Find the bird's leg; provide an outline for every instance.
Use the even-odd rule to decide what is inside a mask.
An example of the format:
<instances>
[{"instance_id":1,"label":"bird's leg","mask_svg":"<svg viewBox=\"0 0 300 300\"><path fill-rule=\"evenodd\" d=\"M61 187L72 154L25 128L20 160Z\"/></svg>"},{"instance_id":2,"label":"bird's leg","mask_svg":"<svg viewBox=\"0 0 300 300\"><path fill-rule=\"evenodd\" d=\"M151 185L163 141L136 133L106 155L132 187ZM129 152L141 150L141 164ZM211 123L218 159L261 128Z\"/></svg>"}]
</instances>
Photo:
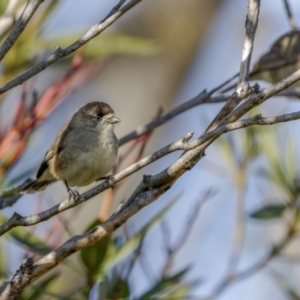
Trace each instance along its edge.
<instances>
[{"instance_id":1,"label":"bird's leg","mask_svg":"<svg viewBox=\"0 0 300 300\"><path fill-rule=\"evenodd\" d=\"M79 195L78 191L72 190L69 186L67 182L68 181L64 181L64 183L67 189L69 196L69 200L73 198L74 200L78 199Z\"/></svg>"}]
</instances>

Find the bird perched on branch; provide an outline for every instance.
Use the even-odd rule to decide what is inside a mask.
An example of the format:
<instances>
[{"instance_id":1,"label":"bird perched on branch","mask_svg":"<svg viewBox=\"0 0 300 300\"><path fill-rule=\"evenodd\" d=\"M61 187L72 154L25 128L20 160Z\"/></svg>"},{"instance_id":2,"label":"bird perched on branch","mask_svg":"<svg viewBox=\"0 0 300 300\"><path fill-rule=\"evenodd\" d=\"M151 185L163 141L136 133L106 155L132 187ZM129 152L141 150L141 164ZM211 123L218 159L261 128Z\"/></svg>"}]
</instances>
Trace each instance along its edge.
<instances>
[{"instance_id":1,"label":"bird perched on branch","mask_svg":"<svg viewBox=\"0 0 300 300\"><path fill-rule=\"evenodd\" d=\"M80 108L66 124L62 128L58 134L54 142L47 152L41 164L37 173L36 180L29 184L21 190L21 193L32 193L43 190L50 184L58 180L62 180L65 184L71 198L79 194L70 188L76 186L86 186L97 180L101 179L110 172L117 158L118 146L118 141L114 133L114 124L120 122L120 119L116 117L113 110L108 104L101 102L91 102Z\"/></svg>"},{"instance_id":2,"label":"bird perched on branch","mask_svg":"<svg viewBox=\"0 0 300 300\"><path fill-rule=\"evenodd\" d=\"M250 79L261 79L273 83L277 82L288 76L300 68L300 31L296 30L287 33L278 38L273 44L268 52L261 56L258 61L254 66L252 71L250 74ZM293 85L295 87L300 87L300 80Z\"/></svg>"}]
</instances>

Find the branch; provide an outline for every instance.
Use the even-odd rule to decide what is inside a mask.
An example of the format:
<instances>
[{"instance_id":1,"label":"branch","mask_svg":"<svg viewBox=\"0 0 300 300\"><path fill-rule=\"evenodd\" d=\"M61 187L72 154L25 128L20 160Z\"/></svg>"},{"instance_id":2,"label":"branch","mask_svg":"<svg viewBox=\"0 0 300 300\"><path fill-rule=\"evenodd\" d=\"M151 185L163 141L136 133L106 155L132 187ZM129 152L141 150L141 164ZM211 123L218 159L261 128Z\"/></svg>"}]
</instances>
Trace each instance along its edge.
<instances>
[{"instance_id":1,"label":"branch","mask_svg":"<svg viewBox=\"0 0 300 300\"><path fill-rule=\"evenodd\" d=\"M154 201L171 188L178 178L187 170L191 160L201 152L212 142L208 138L215 138L224 132L256 124L259 125L269 125L280 122L288 121L300 118L300 112L269 118L263 118L259 116L239 121L214 130L207 133L195 141L188 143L186 139L181 140L186 146L187 150L202 141L209 140L196 148L187 152L183 155L174 163L165 170L154 176L144 176L143 180L134 193L124 205L105 222L101 225L82 235L74 236L62 245L35 263L30 269L29 275L21 276L18 281L18 289L21 290L26 286L53 268L67 257L76 252L95 243L111 233L125 223L129 218L140 210ZM69 208L84 202L84 197L90 198L99 193L101 189L108 188L108 183L105 182L85 193L79 202L71 204L70 200L65 200L60 204L49 210L27 218L16 216L1 226L1 229L9 230L10 228L21 225L28 226L30 222L33 224L43 221L43 215L47 220L51 211L61 209L69 203ZM4 291L5 295L11 295L15 290L14 282L10 282L6 287ZM118 181L122 172L115 176ZM191 138L191 134L187 137ZM16 223L13 223L15 218Z\"/></svg>"},{"instance_id":2,"label":"branch","mask_svg":"<svg viewBox=\"0 0 300 300\"><path fill-rule=\"evenodd\" d=\"M74 52L78 49L84 45L89 41L97 36L108 27L118 19L125 13L140 2L143 0L131 0L128 4L114 12L113 14L109 13L107 18L98 24L94 25L79 39L68 47L63 49L59 47L47 58L43 61L35 66L24 73L15 78L0 88L0 95L11 89L21 84L25 81L39 73L51 65L58 60ZM117 7L125 1L121 0Z\"/></svg>"},{"instance_id":3,"label":"branch","mask_svg":"<svg viewBox=\"0 0 300 300\"><path fill-rule=\"evenodd\" d=\"M242 117L243 115L253 108L261 104L273 96L277 94L290 86L296 82L300 79L300 70L298 70L293 73L287 77L273 85L258 93L251 95L248 100L247 100L230 113L226 118L224 118L220 125L221 126L229 122L235 121Z\"/></svg>"},{"instance_id":4,"label":"branch","mask_svg":"<svg viewBox=\"0 0 300 300\"><path fill-rule=\"evenodd\" d=\"M206 298L202 299L203 300L213 299L216 298L229 287L231 283L242 280L254 274L260 270L268 264L272 259L280 254L291 240L295 236L297 232L297 220L293 220L293 222L291 223L285 236L280 243L272 247L268 254L250 267L242 271L234 273L228 274L215 288L210 296Z\"/></svg>"},{"instance_id":5,"label":"branch","mask_svg":"<svg viewBox=\"0 0 300 300\"><path fill-rule=\"evenodd\" d=\"M284 0L284 4L288 19L291 29L295 31L297 30L297 26L294 18L291 11L290 6L288 2L288 0Z\"/></svg>"},{"instance_id":6,"label":"branch","mask_svg":"<svg viewBox=\"0 0 300 300\"><path fill-rule=\"evenodd\" d=\"M247 94L247 90L249 89L249 83L248 83L250 68L251 58L253 49L253 45L255 34L257 28L260 4L260 0L248 0L248 12L246 22L246 33L243 50L242 56L242 60L240 69L238 85L237 86L236 91L240 97L244 94Z\"/></svg>"},{"instance_id":7,"label":"branch","mask_svg":"<svg viewBox=\"0 0 300 300\"><path fill-rule=\"evenodd\" d=\"M107 182L109 181L105 181L82 195L76 201L72 199L71 200L67 199L49 209L34 215L26 217L23 217L15 213L7 222L3 223L0 227L0 236L11 229L18 226L30 226L41 222L47 220L61 212L81 204L107 189L113 186L113 183ZM178 150L184 150L188 140L192 137L193 133L188 133L185 137L157 151L125 169L114 176L114 182L116 183L120 181L149 164L155 161L168 154Z\"/></svg>"},{"instance_id":8,"label":"branch","mask_svg":"<svg viewBox=\"0 0 300 300\"><path fill-rule=\"evenodd\" d=\"M0 48L0 62L2 61L5 56L15 43L23 31L35 12L38 8L44 1L45 0L29 0L23 12L14 26L11 32L4 42L3 43Z\"/></svg>"}]
</instances>

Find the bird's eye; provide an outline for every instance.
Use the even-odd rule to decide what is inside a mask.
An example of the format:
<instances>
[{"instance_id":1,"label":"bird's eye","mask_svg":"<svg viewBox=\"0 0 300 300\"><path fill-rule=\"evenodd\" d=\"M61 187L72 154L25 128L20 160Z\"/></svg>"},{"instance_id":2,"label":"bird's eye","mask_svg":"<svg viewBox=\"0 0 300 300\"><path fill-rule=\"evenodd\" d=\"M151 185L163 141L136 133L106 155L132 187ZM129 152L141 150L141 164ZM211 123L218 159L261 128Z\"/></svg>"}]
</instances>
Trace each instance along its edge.
<instances>
[{"instance_id":1,"label":"bird's eye","mask_svg":"<svg viewBox=\"0 0 300 300\"><path fill-rule=\"evenodd\" d=\"M101 119L101 116L97 115L93 117L98 121Z\"/></svg>"}]
</instances>

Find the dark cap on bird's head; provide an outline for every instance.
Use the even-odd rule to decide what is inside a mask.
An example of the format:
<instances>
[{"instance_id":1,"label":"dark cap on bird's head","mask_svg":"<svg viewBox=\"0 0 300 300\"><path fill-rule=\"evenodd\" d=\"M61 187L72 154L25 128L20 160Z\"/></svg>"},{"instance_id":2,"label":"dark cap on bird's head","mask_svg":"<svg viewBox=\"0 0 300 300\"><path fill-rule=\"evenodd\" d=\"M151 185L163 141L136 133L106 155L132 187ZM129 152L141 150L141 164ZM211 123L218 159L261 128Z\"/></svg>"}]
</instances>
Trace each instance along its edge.
<instances>
[{"instance_id":1,"label":"dark cap on bird's head","mask_svg":"<svg viewBox=\"0 0 300 300\"><path fill-rule=\"evenodd\" d=\"M95 101L96 102L92 102L88 103L79 110L79 111L83 111L89 114L97 115L102 116L110 114L114 114L114 110L107 104L103 102L99 102Z\"/></svg>"},{"instance_id":2,"label":"dark cap on bird's head","mask_svg":"<svg viewBox=\"0 0 300 300\"><path fill-rule=\"evenodd\" d=\"M102 120L102 122L100 123L113 124L120 122L120 119L115 116L114 111L109 105L103 102L99 102L95 101L96 102L92 102L88 103L77 111L77 113L75 113L71 122L73 126L80 125L80 123L84 123L86 126L91 127L96 127L98 123Z\"/></svg>"}]
</instances>

